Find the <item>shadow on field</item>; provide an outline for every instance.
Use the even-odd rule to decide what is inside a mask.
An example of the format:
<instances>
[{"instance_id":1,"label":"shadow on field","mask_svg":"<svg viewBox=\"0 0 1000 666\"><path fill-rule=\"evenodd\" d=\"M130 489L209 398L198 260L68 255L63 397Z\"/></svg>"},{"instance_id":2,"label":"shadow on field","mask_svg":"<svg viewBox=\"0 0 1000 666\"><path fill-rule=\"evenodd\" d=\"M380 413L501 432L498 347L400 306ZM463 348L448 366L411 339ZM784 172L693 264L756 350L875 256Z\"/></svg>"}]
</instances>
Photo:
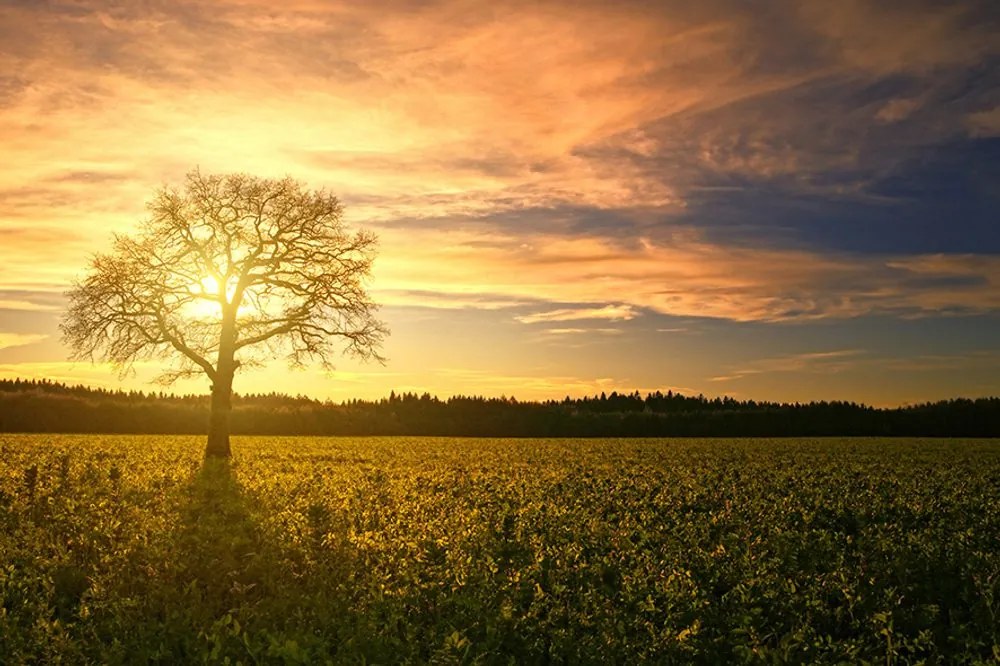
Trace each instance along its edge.
<instances>
[{"instance_id":1,"label":"shadow on field","mask_svg":"<svg viewBox=\"0 0 1000 666\"><path fill-rule=\"evenodd\" d=\"M213 619L246 601L262 583L261 559L265 556L265 543L248 510L245 496L236 481L231 461L223 459L207 459L184 492L186 496L180 510L181 525L175 537L175 553L179 582L185 584L194 604Z\"/></svg>"},{"instance_id":2,"label":"shadow on field","mask_svg":"<svg viewBox=\"0 0 1000 666\"><path fill-rule=\"evenodd\" d=\"M265 608L264 600L286 582L280 576L281 553L277 547L269 545L228 460L208 460L177 490L177 514L173 529L163 534L149 534L134 563L126 563L111 580L112 589L107 598L117 601L108 608L95 608L93 620L100 650L89 658L96 663L221 663L228 655L249 663L268 657L269 637L263 635L255 642L247 640L245 626L253 623L261 627L265 611L269 621L278 615Z\"/></svg>"},{"instance_id":3,"label":"shadow on field","mask_svg":"<svg viewBox=\"0 0 1000 666\"><path fill-rule=\"evenodd\" d=\"M282 581L275 580L275 566L280 554L267 541L249 509L248 499L237 482L232 463L227 459L205 459L182 492L178 527L170 537L169 577L172 590L165 595L162 621L169 660L202 660L207 654L214 660L229 654L245 658L256 650L246 643L245 626L259 616L261 604Z\"/></svg>"},{"instance_id":4,"label":"shadow on field","mask_svg":"<svg viewBox=\"0 0 1000 666\"><path fill-rule=\"evenodd\" d=\"M312 574L313 565L299 547L272 539L252 508L254 500L238 483L233 465L228 459L206 459L184 490L179 514L180 526L171 537L174 593L164 611L164 629L178 631L170 651L171 660L221 660L226 657L252 663L271 659L289 663L305 663L304 654L330 654L337 649L326 642L340 635L348 618L348 601L342 587L323 586ZM323 550L329 566L352 567L329 548Z\"/></svg>"}]
</instances>

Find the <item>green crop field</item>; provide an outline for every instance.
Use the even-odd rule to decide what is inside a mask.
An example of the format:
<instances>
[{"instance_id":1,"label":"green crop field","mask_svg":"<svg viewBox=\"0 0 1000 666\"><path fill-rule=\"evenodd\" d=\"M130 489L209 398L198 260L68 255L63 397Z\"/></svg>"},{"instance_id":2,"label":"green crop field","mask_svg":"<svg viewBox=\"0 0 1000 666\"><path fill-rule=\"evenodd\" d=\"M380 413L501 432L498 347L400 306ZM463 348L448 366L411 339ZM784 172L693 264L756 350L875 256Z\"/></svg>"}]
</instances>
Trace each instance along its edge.
<instances>
[{"instance_id":1,"label":"green crop field","mask_svg":"<svg viewBox=\"0 0 1000 666\"><path fill-rule=\"evenodd\" d=\"M1000 442L979 440L530 440L235 438L233 463L202 466L202 438L63 436L0 436L0 663L740 663L993 663L1000 658Z\"/></svg>"}]
</instances>

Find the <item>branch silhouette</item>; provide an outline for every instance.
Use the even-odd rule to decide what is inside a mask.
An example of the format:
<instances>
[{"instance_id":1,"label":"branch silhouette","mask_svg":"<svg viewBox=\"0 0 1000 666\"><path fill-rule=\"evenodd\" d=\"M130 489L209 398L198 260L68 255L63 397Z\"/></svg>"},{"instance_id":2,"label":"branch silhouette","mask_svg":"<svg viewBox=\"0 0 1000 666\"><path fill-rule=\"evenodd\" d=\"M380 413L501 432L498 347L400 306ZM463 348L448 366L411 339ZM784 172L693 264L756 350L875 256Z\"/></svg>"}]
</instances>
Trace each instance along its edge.
<instances>
[{"instance_id":1,"label":"branch silhouette","mask_svg":"<svg viewBox=\"0 0 1000 666\"><path fill-rule=\"evenodd\" d=\"M245 174L205 175L196 170L189 173L183 188L162 187L147 205L150 215L135 236L116 235L110 253L94 256L88 274L68 292L70 307L60 328L76 359L107 360L127 374L139 359L177 359L176 367L166 369L157 380L167 383L203 372L212 382L213 405L207 454L229 456L229 416L233 377L237 369L283 356L293 368L316 362L328 370L340 352L384 363L380 350L388 329L375 315L378 308L365 289L377 248L377 236L364 230L351 233L344 227L340 200L324 190L310 191L294 179L268 180Z\"/></svg>"}]
</instances>

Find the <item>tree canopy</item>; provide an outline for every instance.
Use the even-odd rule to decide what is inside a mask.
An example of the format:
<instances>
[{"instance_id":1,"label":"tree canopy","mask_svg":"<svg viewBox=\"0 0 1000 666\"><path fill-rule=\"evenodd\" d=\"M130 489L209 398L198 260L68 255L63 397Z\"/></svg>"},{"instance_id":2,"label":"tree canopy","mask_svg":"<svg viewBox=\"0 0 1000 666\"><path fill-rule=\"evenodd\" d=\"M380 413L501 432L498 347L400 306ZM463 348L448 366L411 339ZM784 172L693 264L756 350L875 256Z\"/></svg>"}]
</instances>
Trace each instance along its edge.
<instances>
[{"instance_id":1,"label":"tree canopy","mask_svg":"<svg viewBox=\"0 0 1000 666\"><path fill-rule=\"evenodd\" d=\"M380 348L388 329L376 316L377 308L366 288L378 241L371 232L346 230L339 200L330 192L310 190L291 178L273 181L244 174L205 175L196 170L188 174L183 188L162 187L148 204L149 215L135 235L115 235L110 252L93 257L89 272L68 293L70 307L60 328L76 359L108 360L126 373L136 360L157 358L177 361L158 378L165 384L182 377L204 373L213 384L213 424L210 428L209 449L228 455L228 410L233 376L238 368L282 357L295 367L314 362L328 368L340 352L381 361Z\"/></svg>"}]
</instances>

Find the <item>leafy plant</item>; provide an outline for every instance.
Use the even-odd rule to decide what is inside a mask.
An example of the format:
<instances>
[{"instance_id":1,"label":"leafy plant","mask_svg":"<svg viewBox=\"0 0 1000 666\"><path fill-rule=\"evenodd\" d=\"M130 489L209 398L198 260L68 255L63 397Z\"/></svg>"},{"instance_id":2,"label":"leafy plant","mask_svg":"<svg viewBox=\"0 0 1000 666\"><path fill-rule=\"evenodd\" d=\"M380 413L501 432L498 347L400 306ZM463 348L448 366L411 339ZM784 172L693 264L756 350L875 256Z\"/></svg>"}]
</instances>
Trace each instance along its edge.
<instances>
[{"instance_id":1,"label":"leafy plant","mask_svg":"<svg viewBox=\"0 0 1000 666\"><path fill-rule=\"evenodd\" d=\"M245 438L232 461L203 460L197 437L13 436L0 436L0 644L1 663L727 663L991 663L1000 652L1000 449L991 441L924 440L533 440Z\"/></svg>"}]
</instances>

